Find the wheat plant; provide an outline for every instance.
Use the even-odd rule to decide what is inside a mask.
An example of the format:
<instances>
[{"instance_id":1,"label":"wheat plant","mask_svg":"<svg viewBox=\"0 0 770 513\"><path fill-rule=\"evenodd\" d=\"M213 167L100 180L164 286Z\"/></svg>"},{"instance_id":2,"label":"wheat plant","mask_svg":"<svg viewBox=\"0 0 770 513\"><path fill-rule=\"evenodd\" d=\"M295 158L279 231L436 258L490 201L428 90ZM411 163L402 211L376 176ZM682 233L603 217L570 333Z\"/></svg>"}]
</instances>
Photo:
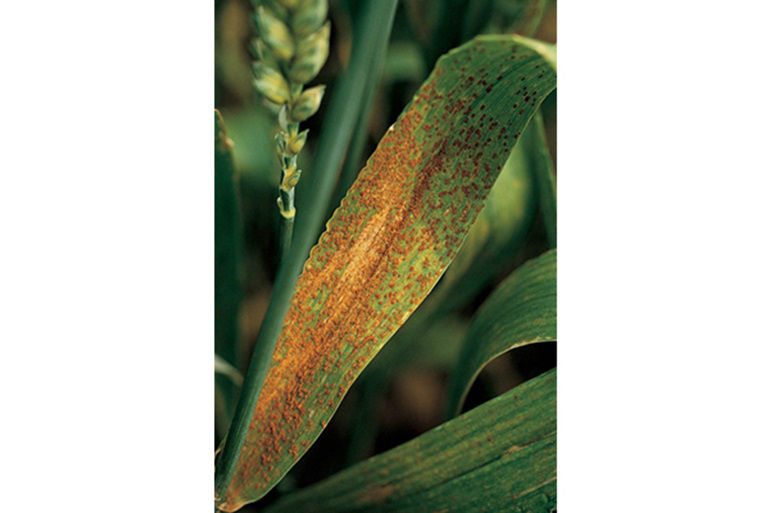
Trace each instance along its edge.
<instances>
[{"instance_id":1,"label":"wheat plant","mask_svg":"<svg viewBox=\"0 0 770 513\"><path fill-rule=\"evenodd\" d=\"M263 98L264 104L277 115L278 131L274 140L281 171L281 178L277 202L282 221L280 238L281 256L285 255L290 247L296 210L294 204L295 188L302 173L297 164L297 156L306 143L308 130L299 131L299 124L317 112L324 94L325 85L318 85L304 90L305 85L315 78L327 59L329 51L330 23L326 20L329 0L253 0L255 11L252 21L257 36L252 42L252 51L256 59L253 63L254 87Z\"/></svg>"},{"instance_id":2,"label":"wheat plant","mask_svg":"<svg viewBox=\"0 0 770 513\"><path fill-rule=\"evenodd\" d=\"M215 461L215 510L324 513L442 511L550 512L556 511L556 369L550 354L556 342L556 177L544 121L546 101L556 91L556 46L521 34L488 34L491 28L507 11L530 37L540 23L545 0L479 2L432 0L406 3L398 18L396 0L266 0L254 3L254 86L273 116L262 110L246 124L235 112L216 117L216 142L226 141L224 118L234 121L229 135L245 144L218 144L214 171L218 179L217 249L217 388L221 403ZM418 436L381 452L374 446L382 423L376 413L391 385L414 366L425 366L448 377L444 395L430 402L436 411L432 429L421 425ZM282 173L278 200L282 249L274 275L248 293L269 299L254 339L239 343L238 323L242 270L274 252L256 228L266 202L271 212L273 188L261 170L273 171L271 128ZM311 192L294 208L294 191L300 176L296 158L309 137L299 124L317 112L325 86L311 85L329 55L330 23L333 19L342 68L328 75L334 86L306 166L312 166L300 188ZM506 392L484 389L482 370L501 356L531 345L543 345L527 368L531 375ZM245 168L249 151L262 160L248 172L235 173L238 151ZM340 470L327 477L316 466L320 453ZM425 28L424 37L393 25L399 18ZM250 129L259 130L265 147L250 148ZM242 348L252 348L247 369L235 357ZM326 448L322 433L346 437ZM414 87L405 98L399 90L406 81ZM256 181L238 190L240 175ZM348 393L351 406L336 416ZM383 98L394 99L392 113ZM246 238L259 239L253 249Z\"/></svg>"}]
</instances>

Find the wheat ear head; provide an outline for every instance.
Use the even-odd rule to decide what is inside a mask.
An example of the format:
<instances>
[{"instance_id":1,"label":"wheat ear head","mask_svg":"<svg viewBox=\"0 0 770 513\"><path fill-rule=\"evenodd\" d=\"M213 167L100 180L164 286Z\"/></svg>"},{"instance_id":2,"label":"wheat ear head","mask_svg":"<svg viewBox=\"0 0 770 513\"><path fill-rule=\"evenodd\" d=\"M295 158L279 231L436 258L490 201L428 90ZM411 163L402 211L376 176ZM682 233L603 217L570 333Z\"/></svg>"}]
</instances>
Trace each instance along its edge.
<instances>
[{"instance_id":1,"label":"wheat ear head","mask_svg":"<svg viewBox=\"0 0 770 513\"><path fill-rule=\"evenodd\" d=\"M284 219L293 221L296 211L294 205L294 189L301 176L301 170L297 168L297 156L305 144L308 131L299 131L299 124L317 112L324 94L325 85L318 85L304 90L304 86L316 76L326 61L329 51L330 23L326 21L328 10L328 0L252 0L255 10L252 21L257 36L252 40L254 87L262 95L264 103L277 115L278 131L275 137L275 145L282 173L277 202L280 212ZM292 238L289 232L288 241Z\"/></svg>"}]
</instances>

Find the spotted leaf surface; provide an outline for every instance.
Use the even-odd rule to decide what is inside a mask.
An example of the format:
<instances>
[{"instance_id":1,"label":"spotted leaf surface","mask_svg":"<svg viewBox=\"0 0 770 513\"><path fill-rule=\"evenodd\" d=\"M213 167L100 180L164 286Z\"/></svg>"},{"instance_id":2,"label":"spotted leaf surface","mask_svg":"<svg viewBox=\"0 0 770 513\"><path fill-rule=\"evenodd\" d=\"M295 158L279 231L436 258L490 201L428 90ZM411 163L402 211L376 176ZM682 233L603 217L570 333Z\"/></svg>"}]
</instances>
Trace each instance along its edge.
<instances>
[{"instance_id":1,"label":"spotted leaf surface","mask_svg":"<svg viewBox=\"0 0 770 513\"><path fill-rule=\"evenodd\" d=\"M311 511L316 513L455 512L552 512L556 507L556 371L552 370L398 447L353 466L317 484L288 496L267 509L267 513L288 513Z\"/></svg>"},{"instance_id":2,"label":"spotted leaf surface","mask_svg":"<svg viewBox=\"0 0 770 513\"><path fill-rule=\"evenodd\" d=\"M329 222L317 245L313 248L298 280L236 469L220 509L231 511L264 495L285 474L320 434L356 377L432 289L460 247L519 136L543 100L555 88L556 80L551 47L519 36L482 36L444 55L412 101L382 140Z\"/></svg>"},{"instance_id":3,"label":"spotted leaf surface","mask_svg":"<svg viewBox=\"0 0 770 513\"><path fill-rule=\"evenodd\" d=\"M512 349L537 342L556 341L556 250L551 250L527 262L505 279L482 305L473 318L461 350L456 367L450 372L449 401L448 411L451 417L459 412L466 395L476 377L486 364L496 357Z\"/></svg>"},{"instance_id":4,"label":"spotted leaf surface","mask_svg":"<svg viewBox=\"0 0 770 513\"><path fill-rule=\"evenodd\" d=\"M490 282L521 245L531 225L535 211L535 185L533 181L533 171L539 168L542 155L538 150L544 142L539 136L537 121L540 117L539 112L529 124L516 145L488 196L485 207L480 213L455 259L451 263L441 281L420 309L433 310L434 315L453 311L465 305Z\"/></svg>"}]
</instances>

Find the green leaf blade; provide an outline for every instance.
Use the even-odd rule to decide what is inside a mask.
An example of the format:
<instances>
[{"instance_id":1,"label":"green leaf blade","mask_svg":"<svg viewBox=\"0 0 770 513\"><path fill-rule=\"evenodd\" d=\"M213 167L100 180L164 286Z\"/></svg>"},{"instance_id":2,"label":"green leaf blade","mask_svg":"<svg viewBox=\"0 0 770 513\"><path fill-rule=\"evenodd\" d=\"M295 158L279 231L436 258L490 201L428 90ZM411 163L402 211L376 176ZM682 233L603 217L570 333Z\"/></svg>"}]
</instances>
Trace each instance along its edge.
<instances>
[{"instance_id":1,"label":"green leaf blade","mask_svg":"<svg viewBox=\"0 0 770 513\"><path fill-rule=\"evenodd\" d=\"M323 481L284 498L268 509L267 513L279 513L311 510L318 513L421 511L548 511L556 505L556 371L552 370L398 447L353 466Z\"/></svg>"},{"instance_id":2,"label":"green leaf blade","mask_svg":"<svg viewBox=\"0 0 770 513\"><path fill-rule=\"evenodd\" d=\"M241 222L237 192L236 175L232 150L234 145L227 135L223 119L219 112L215 111L215 354L229 365L238 368L238 320L241 297L240 271L241 233ZM216 390L216 412L217 430L224 435L234 410L239 387L224 375L219 374L215 376Z\"/></svg>"},{"instance_id":3,"label":"green leaf blade","mask_svg":"<svg viewBox=\"0 0 770 513\"><path fill-rule=\"evenodd\" d=\"M556 341L556 250L550 250L542 255L527 262L505 279L480 308L472 321L455 369L450 375L448 417L457 415L471 385L484 366L494 358L512 349L533 343Z\"/></svg>"}]
</instances>

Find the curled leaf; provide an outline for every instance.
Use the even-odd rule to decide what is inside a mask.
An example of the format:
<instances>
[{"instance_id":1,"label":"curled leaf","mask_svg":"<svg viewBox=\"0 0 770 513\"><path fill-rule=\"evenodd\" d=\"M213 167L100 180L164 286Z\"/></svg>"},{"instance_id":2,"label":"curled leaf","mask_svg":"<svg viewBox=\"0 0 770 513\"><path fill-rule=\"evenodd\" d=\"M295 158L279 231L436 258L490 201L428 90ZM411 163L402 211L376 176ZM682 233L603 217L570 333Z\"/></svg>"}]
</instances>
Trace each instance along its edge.
<instances>
[{"instance_id":1,"label":"curled leaf","mask_svg":"<svg viewBox=\"0 0 770 513\"><path fill-rule=\"evenodd\" d=\"M512 349L537 342L550 342L556 340L556 250L549 251L525 263L502 282L478 310L472 321L455 368L450 374L448 410L449 417L458 414L471 385L484 366L494 358Z\"/></svg>"}]
</instances>

